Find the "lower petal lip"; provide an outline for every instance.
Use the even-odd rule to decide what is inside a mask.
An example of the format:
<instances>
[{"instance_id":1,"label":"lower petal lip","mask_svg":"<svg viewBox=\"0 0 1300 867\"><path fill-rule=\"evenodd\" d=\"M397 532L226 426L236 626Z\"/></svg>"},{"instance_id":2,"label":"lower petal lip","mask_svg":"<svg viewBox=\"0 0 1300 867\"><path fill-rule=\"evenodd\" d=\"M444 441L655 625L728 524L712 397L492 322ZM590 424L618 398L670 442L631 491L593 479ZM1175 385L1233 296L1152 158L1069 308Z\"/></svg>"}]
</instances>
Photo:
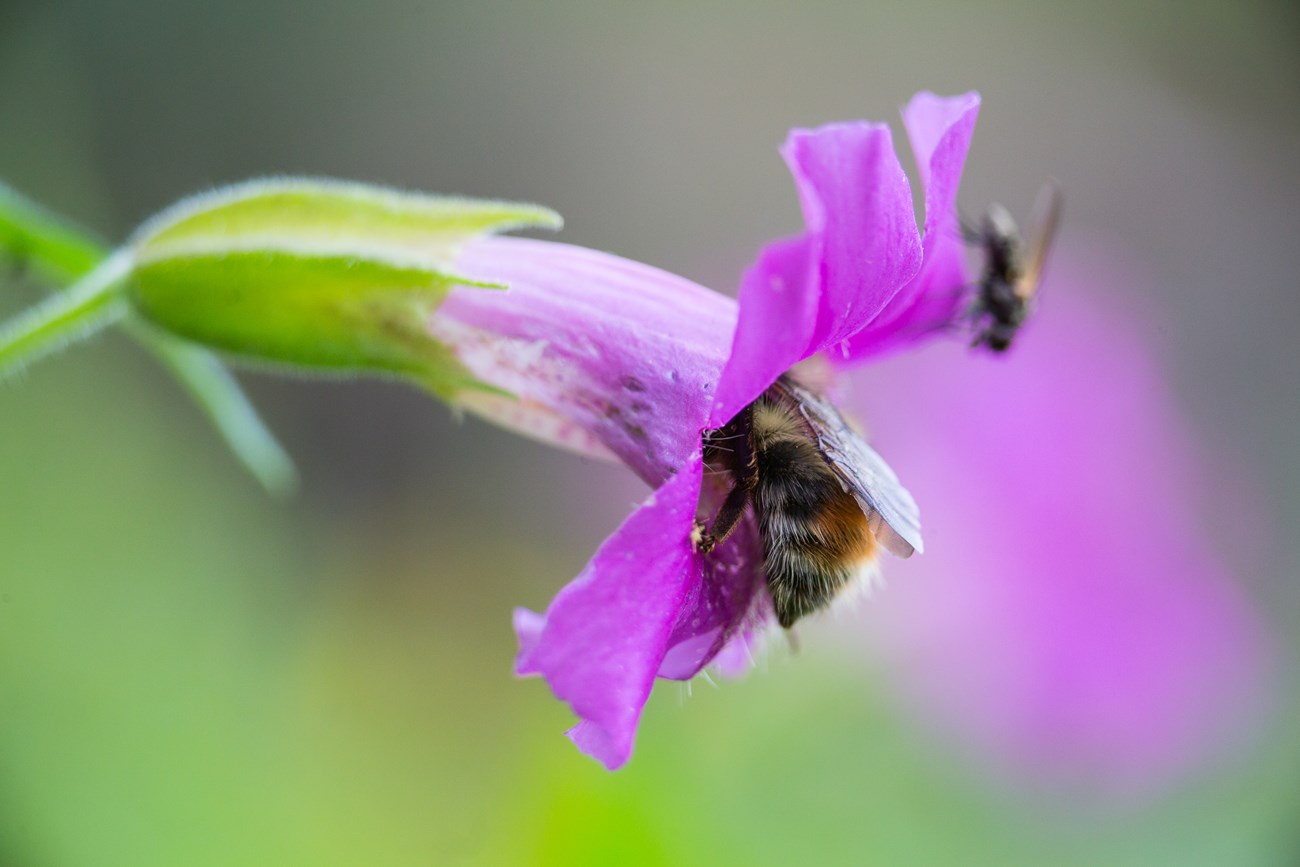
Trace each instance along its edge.
<instances>
[{"instance_id":1,"label":"lower petal lip","mask_svg":"<svg viewBox=\"0 0 1300 867\"><path fill-rule=\"evenodd\" d=\"M698 456L656 492L603 544L581 575L557 595L540 626L536 615L516 613L521 647L517 671L544 676L556 696L570 704L583 723L570 734L581 749L611 768L621 766L630 755L639 718L687 600L698 590L702 575L688 537L702 484L703 463Z\"/></svg>"}]
</instances>

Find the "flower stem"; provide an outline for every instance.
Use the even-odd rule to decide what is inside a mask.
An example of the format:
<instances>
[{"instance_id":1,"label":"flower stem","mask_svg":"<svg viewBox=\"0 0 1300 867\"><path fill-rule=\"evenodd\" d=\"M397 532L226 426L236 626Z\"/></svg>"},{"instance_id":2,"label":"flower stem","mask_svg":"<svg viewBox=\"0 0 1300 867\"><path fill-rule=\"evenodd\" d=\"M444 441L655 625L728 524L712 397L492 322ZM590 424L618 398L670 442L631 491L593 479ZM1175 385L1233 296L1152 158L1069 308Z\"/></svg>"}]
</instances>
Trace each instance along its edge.
<instances>
[{"instance_id":1,"label":"flower stem","mask_svg":"<svg viewBox=\"0 0 1300 867\"><path fill-rule=\"evenodd\" d=\"M121 252L108 258L65 292L60 293L6 323L0 325L0 378L70 343L90 336L124 316L128 309L120 291L130 270L129 253Z\"/></svg>"},{"instance_id":2,"label":"flower stem","mask_svg":"<svg viewBox=\"0 0 1300 867\"><path fill-rule=\"evenodd\" d=\"M110 254L108 247L82 230L51 213L0 182L0 250L24 267L30 267L43 282L58 286L66 286L82 278Z\"/></svg>"},{"instance_id":3,"label":"flower stem","mask_svg":"<svg viewBox=\"0 0 1300 867\"><path fill-rule=\"evenodd\" d=\"M128 333L172 372L216 428L238 460L273 495L288 495L296 486L297 476L292 459L271 433L230 372L213 353L197 345L173 337L130 317L122 323ZM66 287L84 278L111 255L107 247L84 230L51 213L0 182L0 255L7 254L49 287ZM37 324L33 319L44 306L6 326L0 324L0 341L7 341L25 321L28 326ZM0 355L0 378L9 365ZM106 309L109 322L118 312ZM48 303L54 306L62 296L57 296Z\"/></svg>"},{"instance_id":4,"label":"flower stem","mask_svg":"<svg viewBox=\"0 0 1300 867\"><path fill-rule=\"evenodd\" d=\"M291 458L267 427L227 367L212 353L195 344L174 337L139 321L128 320L125 324L129 333L151 349L154 354L194 395L200 407L238 458L266 490L275 496L287 496L296 489L298 480L296 468Z\"/></svg>"}]
</instances>

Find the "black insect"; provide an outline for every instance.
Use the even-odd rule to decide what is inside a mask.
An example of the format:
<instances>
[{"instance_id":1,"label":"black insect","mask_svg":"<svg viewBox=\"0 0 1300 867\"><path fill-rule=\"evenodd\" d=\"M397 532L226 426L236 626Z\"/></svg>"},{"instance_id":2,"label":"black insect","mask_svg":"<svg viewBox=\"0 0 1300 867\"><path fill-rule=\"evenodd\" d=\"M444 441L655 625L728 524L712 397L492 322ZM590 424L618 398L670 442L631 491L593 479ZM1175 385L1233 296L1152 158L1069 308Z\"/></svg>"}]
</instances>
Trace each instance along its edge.
<instances>
[{"instance_id":1,"label":"black insect","mask_svg":"<svg viewBox=\"0 0 1300 867\"><path fill-rule=\"evenodd\" d=\"M985 261L971 315L976 332L973 344L998 352L1007 350L1033 306L1048 250L1058 227L1062 206L1060 188L1050 180L1040 190L1029 223L1031 233L1028 243L1022 243L1018 227L1008 211L1000 205L991 206L975 229L966 232L968 239L983 250Z\"/></svg>"}]
</instances>

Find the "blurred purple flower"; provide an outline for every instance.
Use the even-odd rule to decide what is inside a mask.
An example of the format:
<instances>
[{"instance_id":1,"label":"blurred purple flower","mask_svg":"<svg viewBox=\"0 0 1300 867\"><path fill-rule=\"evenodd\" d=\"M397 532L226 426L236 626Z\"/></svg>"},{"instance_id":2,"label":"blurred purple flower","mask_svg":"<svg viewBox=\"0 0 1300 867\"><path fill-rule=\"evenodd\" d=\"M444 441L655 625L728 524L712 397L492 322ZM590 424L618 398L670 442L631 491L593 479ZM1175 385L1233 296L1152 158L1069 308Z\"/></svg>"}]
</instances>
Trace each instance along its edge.
<instances>
[{"instance_id":1,"label":"blurred purple flower","mask_svg":"<svg viewBox=\"0 0 1300 867\"><path fill-rule=\"evenodd\" d=\"M430 326L477 378L512 392L513 399L486 393L470 396L466 406L516 429L588 453L613 454L657 489L603 545L580 575L559 593L544 615L517 610L518 673L541 675L581 719L569 735L582 750L613 769L629 759L639 718L655 678L690 679L732 642L743 641L769 618L761 551L752 522L745 524L707 557L695 553L690 538L703 485L702 432L725 424L794 364L822 352L849 359L905 344L919 333L917 322L931 294L960 304L960 240L950 226L956 191L979 105L977 94L945 99L923 92L903 112L925 183L927 216L924 239L917 230L910 189L885 125L857 121L792 132L782 152L796 181L805 219L804 233L768 245L744 277L738 303L659 270L589 250L549 242L497 237L468 244L456 260L460 273L509 284L508 292L455 291L438 310Z\"/></svg>"},{"instance_id":2,"label":"blurred purple flower","mask_svg":"<svg viewBox=\"0 0 1300 867\"><path fill-rule=\"evenodd\" d=\"M1215 540L1246 534L1234 525L1230 491L1208 484L1206 464L1122 295L1095 302L1098 274L1074 280L1060 262L1054 267L1051 296L1016 343L1011 363L949 345L882 365L862 384L880 418L873 432L908 474L909 487L926 502L930 555L906 565L855 631L880 646L902 691L944 736L964 741L981 756L1032 771L1120 790L1146 789L1204 759L1258 709L1268 650L1262 623L1222 560Z\"/></svg>"}]
</instances>

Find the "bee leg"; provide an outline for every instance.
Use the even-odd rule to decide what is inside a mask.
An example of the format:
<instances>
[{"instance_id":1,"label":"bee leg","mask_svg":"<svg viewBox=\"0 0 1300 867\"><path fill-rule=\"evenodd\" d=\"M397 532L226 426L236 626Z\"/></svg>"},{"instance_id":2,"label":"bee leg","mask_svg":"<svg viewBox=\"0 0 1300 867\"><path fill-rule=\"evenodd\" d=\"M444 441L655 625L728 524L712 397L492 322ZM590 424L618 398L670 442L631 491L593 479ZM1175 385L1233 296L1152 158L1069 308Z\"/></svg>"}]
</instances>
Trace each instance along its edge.
<instances>
[{"instance_id":1,"label":"bee leg","mask_svg":"<svg viewBox=\"0 0 1300 867\"><path fill-rule=\"evenodd\" d=\"M753 408L750 404L727 426L735 431L733 439L736 444L731 453L731 468L734 484L706 531L699 527L693 535L696 550L703 554L707 554L728 537L738 524L758 482L758 470L753 447Z\"/></svg>"},{"instance_id":2,"label":"bee leg","mask_svg":"<svg viewBox=\"0 0 1300 867\"><path fill-rule=\"evenodd\" d=\"M731 490L716 514L709 528L697 533L696 550L703 554L708 554L719 544L726 539L739 523L749 499L750 491L737 484Z\"/></svg>"}]
</instances>

